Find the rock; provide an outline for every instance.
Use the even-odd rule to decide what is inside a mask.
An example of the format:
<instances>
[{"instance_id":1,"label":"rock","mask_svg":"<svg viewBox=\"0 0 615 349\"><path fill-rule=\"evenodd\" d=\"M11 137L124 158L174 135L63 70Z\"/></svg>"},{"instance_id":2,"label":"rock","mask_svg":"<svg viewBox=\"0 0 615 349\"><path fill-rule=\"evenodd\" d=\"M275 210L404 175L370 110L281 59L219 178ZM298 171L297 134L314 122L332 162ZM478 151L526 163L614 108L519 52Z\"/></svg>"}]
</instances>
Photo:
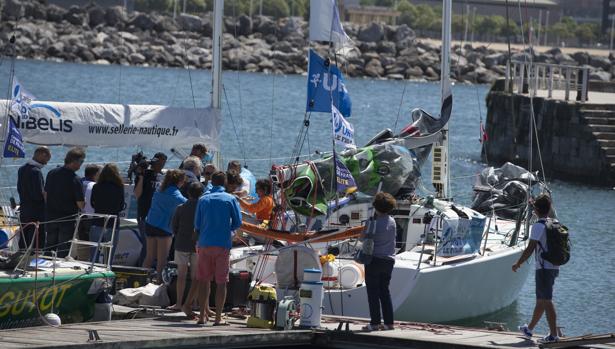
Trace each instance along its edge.
<instances>
[{"instance_id":1,"label":"rock","mask_svg":"<svg viewBox=\"0 0 615 349\"><path fill-rule=\"evenodd\" d=\"M33 3L26 3L25 8L25 14L26 16L36 20L46 20L46 11L45 7L41 6L39 5L41 4Z\"/></svg>"},{"instance_id":2,"label":"rock","mask_svg":"<svg viewBox=\"0 0 615 349\"><path fill-rule=\"evenodd\" d=\"M124 40L126 41L135 43L140 41L140 38L137 36L131 33L127 32L119 32L118 35L120 37Z\"/></svg>"},{"instance_id":3,"label":"rock","mask_svg":"<svg viewBox=\"0 0 615 349\"><path fill-rule=\"evenodd\" d=\"M491 71L483 67L480 67L476 68L475 72L477 75L477 82L480 83L486 83L490 84L494 82L497 78L495 74Z\"/></svg>"},{"instance_id":4,"label":"rock","mask_svg":"<svg viewBox=\"0 0 615 349\"><path fill-rule=\"evenodd\" d=\"M380 53L395 55L397 51L396 49L396 45L392 42L388 41L379 41L377 51Z\"/></svg>"},{"instance_id":5,"label":"rock","mask_svg":"<svg viewBox=\"0 0 615 349\"><path fill-rule=\"evenodd\" d=\"M275 34L277 30L277 26L276 25L269 17L263 16L256 16L255 19L253 29L254 27L254 31L262 34L266 36L266 35Z\"/></svg>"},{"instance_id":6,"label":"rock","mask_svg":"<svg viewBox=\"0 0 615 349\"><path fill-rule=\"evenodd\" d=\"M302 26L304 22L301 18L297 17L291 17L287 19L286 20L281 27L280 25L280 31L281 37L284 37L290 34L297 33L303 35L303 33Z\"/></svg>"},{"instance_id":7,"label":"rock","mask_svg":"<svg viewBox=\"0 0 615 349\"><path fill-rule=\"evenodd\" d=\"M177 18L177 22L179 26L182 30L194 32L200 32L202 29L203 23L200 17L193 15L182 13Z\"/></svg>"},{"instance_id":8,"label":"rock","mask_svg":"<svg viewBox=\"0 0 615 349\"><path fill-rule=\"evenodd\" d=\"M138 13L127 23L139 29L144 31L153 29L155 24L151 17L147 14L143 13Z\"/></svg>"},{"instance_id":9,"label":"rock","mask_svg":"<svg viewBox=\"0 0 615 349\"><path fill-rule=\"evenodd\" d=\"M578 65L589 65L591 57L590 56L587 52L575 52L572 56L572 58L576 61Z\"/></svg>"},{"instance_id":10,"label":"rock","mask_svg":"<svg viewBox=\"0 0 615 349\"><path fill-rule=\"evenodd\" d=\"M386 77L387 79L392 80L402 80L404 79L404 75L400 74L387 74Z\"/></svg>"},{"instance_id":11,"label":"rock","mask_svg":"<svg viewBox=\"0 0 615 349\"><path fill-rule=\"evenodd\" d=\"M90 62L95 60L95 56L94 55L91 51L86 48L82 47L77 52L77 56L86 62Z\"/></svg>"},{"instance_id":12,"label":"rock","mask_svg":"<svg viewBox=\"0 0 615 349\"><path fill-rule=\"evenodd\" d=\"M502 53L497 52L499 53L495 53L488 55L484 56L482 60L487 68L490 68L497 65L501 65L506 63L506 54Z\"/></svg>"},{"instance_id":13,"label":"rock","mask_svg":"<svg viewBox=\"0 0 615 349\"><path fill-rule=\"evenodd\" d=\"M525 62L529 63L530 62L532 57L526 52L518 52L520 53L516 53L511 56L511 60L514 62Z\"/></svg>"},{"instance_id":14,"label":"rock","mask_svg":"<svg viewBox=\"0 0 615 349\"><path fill-rule=\"evenodd\" d=\"M411 67L406 70L406 75L410 78L418 78L423 76L423 70L418 66L414 66L412 67Z\"/></svg>"},{"instance_id":15,"label":"rock","mask_svg":"<svg viewBox=\"0 0 615 349\"><path fill-rule=\"evenodd\" d=\"M605 71L609 71L611 67L611 63L609 59L610 58L599 56L591 56L590 59L589 65L596 68L600 68Z\"/></svg>"},{"instance_id":16,"label":"rock","mask_svg":"<svg viewBox=\"0 0 615 349\"><path fill-rule=\"evenodd\" d=\"M383 75L384 73L384 69L381 64L380 60L376 59L372 59L365 65L364 70L364 71L368 76L373 77L379 77Z\"/></svg>"},{"instance_id":17,"label":"rock","mask_svg":"<svg viewBox=\"0 0 615 349\"><path fill-rule=\"evenodd\" d=\"M575 65L577 64L575 60L569 55L564 53L560 53L555 55L554 56L555 61L559 64L566 65Z\"/></svg>"},{"instance_id":18,"label":"rock","mask_svg":"<svg viewBox=\"0 0 615 349\"><path fill-rule=\"evenodd\" d=\"M105 23L105 11L101 7L95 6L88 11L89 25L89 26L93 28L101 24Z\"/></svg>"},{"instance_id":19,"label":"rock","mask_svg":"<svg viewBox=\"0 0 615 349\"><path fill-rule=\"evenodd\" d=\"M105 65L110 65L110 62L104 59L99 59L97 60L91 63L94 63L92 64Z\"/></svg>"},{"instance_id":20,"label":"rock","mask_svg":"<svg viewBox=\"0 0 615 349\"><path fill-rule=\"evenodd\" d=\"M175 32L179 30L179 28L175 21L170 17L166 16L152 16L152 19L155 23L153 29L157 32L162 33L166 33Z\"/></svg>"},{"instance_id":21,"label":"rock","mask_svg":"<svg viewBox=\"0 0 615 349\"><path fill-rule=\"evenodd\" d=\"M275 65L272 61L267 59L264 59L258 63L258 67L263 70L269 70L274 68L275 66Z\"/></svg>"},{"instance_id":22,"label":"rock","mask_svg":"<svg viewBox=\"0 0 615 349\"><path fill-rule=\"evenodd\" d=\"M273 50L276 50L285 53L290 53L295 51L295 50L291 44L286 41L280 41L275 43L271 46L272 51Z\"/></svg>"},{"instance_id":23,"label":"rock","mask_svg":"<svg viewBox=\"0 0 615 349\"><path fill-rule=\"evenodd\" d=\"M17 20L24 16L25 12L25 9L23 5L21 0L6 0L2 9L2 19L6 21L9 20Z\"/></svg>"},{"instance_id":24,"label":"rock","mask_svg":"<svg viewBox=\"0 0 615 349\"><path fill-rule=\"evenodd\" d=\"M556 47L555 47L545 52L553 56L555 56L562 53L561 49Z\"/></svg>"},{"instance_id":25,"label":"rock","mask_svg":"<svg viewBox=\"0 0 615 349\"><path fill-rule=\"evenodd\" d=\"M134 53L130 54L129 58L128 58L131 64L141 64L145 62L145 58L142 54L138 53Z\"/></svg>"},{"instance_id":26,"label":"rock","mask_svg":"<svg viewBox=\"0 0 615 349\"><path fill-rule=\"evenodd\" d=\"M63 53L64 49L64 44L61 42L57 42L48 47L48 48L46 52L49 56L56 57L60 56Z\"/></svg>"},{"instance_id":27,"label":"rock","mask_svg":"<svg viewBox=\"0 0 615 349\"><path fill-rule=\"evenodd\" d=\"M401 24L403 25L398 26L396 32L395 31L394 41L397 43L404 41L408 41L408 40L412 42L416 39L416 35L414 31L409 27L405 24Z\"/></svg>"},{"instance_id":28,"label":"rock","mask_svg":"<svg viewBox=\"0 0 615 349\"><path fill-rule=\"evenodd\" d=\"M54 5L48 5L46 15L47 21L52 22L60 23L63 19L66 12L67 11L58 6Z\"/></svg>"},{"instance_id":29,"label":"rock","mask_svg":"<svg viewBox=\"0 0 615 349\"><path fill-rule=\"evenodd\" d=\"M590 73L589 80L595 80L607 82L611 80L611 73L603 71L594 71Z\"/></svg>"},{"instance_id":30,"label":"rock","mask_svg":"<svg viewBox=\"0 0 615 349\"><path fill-rule=\"evenodd\" d=\"M438 73L431 67L427 67L425 70L425 75L427 80L432 81L439 80L440 78Z\"/></svg>"},{"instance_id":31,"label":"rock","mask_svg":"<svg viewBox=\"0 0 615 349\"><path fill-rule=\"evenodd\" d=\"M105 22L110 26L116 26L116 25L125 23L127 20L126 15L124 9L120 6L112 6L114 7L110 7L105 10Z\"/></svg>"},{"instance_id":32,"label":"rock","mask_svg":"<svg viewBox=\"0 0 615 349\"><path fill-rule=\"evenodd\" d=\"M68 11L64 14L64 20L74 25L80 26L84 24L85 20L85 13L83 9L81 7L77 6L71 6Z\"/></svg>"},{"instance_id":33,"label":"rock","mask_svg":"<svg viewBox=\"0 0 615 349\"><path fill-rule=\"evenodd\" d=\"M418 64L427 74L427 69L428 67L432 67L439 64L439 57L437 53L433 52L425 52L425 53L419 56L418 59Z\"/></svg>"},{"instance_id":34,"label":"rock","mask_svg":"<svg viewBox=\"0 0 615 349\"><path fill-rule=\"evenodd\" d=\"M358 36L358 40L366 42L377 42L383 39L384 35L384 30L381 24L375 23L371 23L369 26L361 28Z\"/></svg>"},{"instance_id":35,"label":"rock","mask_svg":"<svg viewBox=\"0 0 615 349\"><path fill-rule=\"evenodd\" d=\"M241 36L247 36L251 34L252 32L252 20L249 16L245 15L242 15L238 18L236 26L237 30L237 34Z\"/></svg>"}]
</instances>

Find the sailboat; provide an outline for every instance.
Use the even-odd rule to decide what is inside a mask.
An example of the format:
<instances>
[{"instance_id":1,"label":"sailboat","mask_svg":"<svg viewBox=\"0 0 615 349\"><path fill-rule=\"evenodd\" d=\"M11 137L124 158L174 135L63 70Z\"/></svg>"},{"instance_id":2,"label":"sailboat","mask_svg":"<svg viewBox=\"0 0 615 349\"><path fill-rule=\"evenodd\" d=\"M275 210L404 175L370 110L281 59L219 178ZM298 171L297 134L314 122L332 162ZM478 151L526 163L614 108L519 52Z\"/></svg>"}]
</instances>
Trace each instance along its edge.
<instances>
[{"instance_id":1,"label":"sailboat","mask_svg":"<svg viewBox=\"0 0 615 349\"><path fill-rule=\"evenodd\" d=\"M485 215L451 200L449 189L450 185L448 146L448 124L453 104L449 79L451 30L451 0L443 0L441 103L440 117L434 117L419 108L412 112L414 121L397 134L385 129L362 147L346 150L338 155L352 173L357 183L358 192L340 198L330 185L334 180L335 159L331 155L318 160L273 167L271 178L278 203L282 208L269 226L244 223L241 229L250 235L287 242L284 247L274 249L270 246L253 246L234 249L231 254L236 266L252 270L258 283L270 283L276 286L279 296L296 295L305 267L322 269L326 288L323 303L324 314L369 317L362 265L356 263L352 257L361 245L355 240L370 216L371 197L379 190L389 192L398 199L398 206L392 214L397 224L396 254L390 289L396 320L432 322L448 322L487 314L507 306L515 301L527 278L530 267L525 264L518 273L511 273L510 267L524 251L527 234L526 224L529 214L525 204L513 218L501 218L493 208ZM419 198L413 193L420 176L420 168L432 152L432 181L436 190L435 196Z\"/></svg>"},{"instance_id":2,"label":"sailboat","mask_svg":"<svg viewBox=\"0 0 615 349\"><path fill-rule=\"evenodd\" d=\"M23 89L14 78L14 49L11 55L11 100L0 100L0 110L7 111L2 120L2 144L4 144L11 124L18 130L24 142L40 145L57 145L111 147L133 146L174 149L190 148L195 143L205 143L212 152L219 151L221 84L221 31L223 0L216 0L214 37L213 90L211 106L206 108L180 108L157 105L139 105L61 102L31 100L26 107L28 114L8 113ZM121 233L122 224L135 224L122 218L119 232L114 229L110 241L91 242L79 240L77 228L74 233L68 257L60 258L43 254L34 241L25 252L18 249L19 229L24 227L18 220L19 213L8 205L3 207L3 214L0 218L0 226L8 241L0 241L0 328L24 327L45 324L56 326L60 323L88 321L96 317L96 301L112 287L115 276L109 258L114 234ZM95 248L102 251L103 260L90 261L89 257L83 258L82 250L88 251ZM114 216L98 215L107 220L115 219ZM74 217L77 227L82 216ZM58 316L49 316L50 312Z\"/></svg>"}]
</instances>

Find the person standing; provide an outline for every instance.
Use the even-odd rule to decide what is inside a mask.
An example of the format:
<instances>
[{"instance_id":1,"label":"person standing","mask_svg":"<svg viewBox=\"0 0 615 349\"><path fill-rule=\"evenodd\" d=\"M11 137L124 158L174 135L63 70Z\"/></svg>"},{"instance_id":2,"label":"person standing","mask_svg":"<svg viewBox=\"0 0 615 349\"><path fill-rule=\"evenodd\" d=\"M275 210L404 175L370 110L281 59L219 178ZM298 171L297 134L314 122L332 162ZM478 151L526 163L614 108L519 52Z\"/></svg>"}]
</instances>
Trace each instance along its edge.
<instances>
[{"instance_id":1,"label":"person standing","mask_svg":"<svg viewBox=\"0 0 615 349\"><path fill-rule=\"evenodd\" d=\"M34 225L28 225L28 223L45 221L45 202L44 181L41 169L48 163L51 158L51 151L46 147L42 146L35 149L32 159L28 161L18 169L17 189L20 200L20 221L22 225L22 233L20 243L21 248L27 248L32 241L34 236L35 229ZM38 231L39 247L45 246L45 236L42 224Z\"/></svg>"},{"instance_id":2,"label":"person standing","mask_svg":"<svg viewBox=\"0 0 615 349\"><path fill-rule=\"evenodd\" d=\"M107 257L112 265L115 251L119 237L119 213L126 207L124 195L124 184L120 175L117 165L113 164L106 164L103 168L92 190L91 199L91 204L95 213L99 214L114 215L116 219L107 221L103 218L93 219L90 231L89 240L95 242L106 242L111 241L112 229L115 228L115 233L112 243L114 244ZM92 255L94 261L98 261L98 252Z\"/></svg>"},{"instance_id":3,"label":"person standing","mask_svg":"<svg viewBox=\"0 0 615 349\"><path fill-rule=\"evenodd\" d=\"M394 330L394 312L389 287L394 264L396 229L396 222L389 214L396 206L396 201L391 194L380 192L374 196L373 206L375 210L375 221L371 223L375 225L375 231L373 235L373 251L371 263L365 265L365 278L370 316L370 324L363 327L363 331L371 331L380 329L387 330ZM366 237L365 232L361 238ZM383 319L384 325L380 325ZM382 319L381 317L381 307L382 309Z\"/></svg>"},{"instance_id":4,"label":"person standing","mask_svg":"<svg viewBox=\"0 0 615 349\"><path fill-rule=\"evenodd\" d=\"M248 196L250 201L255 200L257 195L255 185L256 180L253 174L246 167L242 167L240 162L236 160L228 162L227 173L232 171L236 172L240 175L242 180L241 185L237 190L240 197L244 197Z\"/></svg>"},{"instance_id":5,"label":"person standing","mask_svg":"<svg viewBox=\"0 0 615 349\"><path fill-rule=\"evenodd\" d=\"M145 220L145 229L147 238L146 247L146 256L142 266L145 268L151 268L155 258L156 261L156 270L159 283L163 282L161 278L163 268L166 264L172 241L172 234L171 223L173 214L178 206L188 200L181 193L179 189L185 181L185 173L181 170L173 169L167 171L160 187L154 194L149 212Z\"/></svg>"},{"instance_id":6,"label":"person standing","mask_svg":"<svg viewBox=\"0 0 615 349\"><path fill-rule=\"evenodd\" d=\"M153 196L160 184L162 175L162 170L166 164L167 157L163 152L159 152L154 155L150 162L149 168L142 170L138 170L135 182L134 193L137 200L137 219L140 236L143 247L139 262L144 260L147 248L146 244L147 242L145 225L145 221L150 208Z\"/></svg>"},{"instance_id":7,"label":"person standing","mask_svg":"<svg viewBox=\"0 0 615 349\"><path fill-rule=\"evenodd\" d=\"M89 164L85 166L84 176L81 180L84 192L84 196L85 200L84 207L81 213L88 214L94 213L94 209L91 204L92 189L97 180L102 167L97 164ZM89 240L90 231L91 225L91 221L86 217L80 221L79 232L79 239L84 240Z\"/></svg>"},{"instance_id":8,"label":"person standing","mask_svg":"<svg viewBox=\"0 0 615 349\"><path fill-rule=\"evenodd\" d=\"M179 167L179 169L185 169L184 166L185 166L184 161L190 157L196 157L203 162L209 162L212 160L212 156L208 153L208 149L204 143L195 143L192 147L189 155L182 162Z\"/></svg>"},{"instance_id":9,"label":"person standing","mask_svg":"<svg viewBox=\"0 0 615 349\"><path fill-rule=\"evenodd\" d=\"M225 325L222 321L222 312L226 296L226 285L228 281L230 250L232 246L232 239L233 231L241 226L242 220L239 203L235 197L225 191L226 173L217 170L212 176L212 183L213 187L210 192L199 199L195 215L194 228L198 235L198 262L197 276L200 286L200 314L197 324L204 324L208 318L206 307L210 292L210 283L215 279L216 287L216 297L215 301L216 311L214 326Z\"/></svg>"},{"instance_id":10,"label":"person standing","mask_svg":"<svg viewBox=\"0 0 615 349\"><path fill-rule=\"evenodd\" d=\"M200 184L202 170L203 166L202 167L202 162L199 157L193 156L189 156L182 162L182 166L184 171L186 175L186 180L184 184L180 189L180 190L185 197L189 196L188 195L188 187L194 182L199 182Z\"/></svg>"},{"instance_id":11,"label":"person standing","mask_svg":"<svg viewBox=\"0 0 615 349\"><path fill-rule=\"evenodd\" d=\"M545 312L550 332L551 333L542 339L543 342L553 342L559 340L556 322L557 322L555 306L552 301L554 283L559 273L559 267L542 258L541 253L548 251L547 240L546 222L551 209L551 200L549 196L541 194L534 201L533 206L536 213L539 218L537 222L533 224L531 228L529 242L518 261L512 267L512 271L516 272L526 260L534 253L535 259L535 270L536 302L530 323L520 326L519 329L528 339L532 337L533 331L543 314Z\"/></svg>"},{"instance_id":12,"label":"person standing","mask_svg":"<svg viewBox=\"0 0 615 349\"><path fill-rule=\"evenodd\" d=\"M211 183L211 177L217 170L214 164L207 164L204 166L203 175L203 182L202 182L205 187L204 190L205 193L209 192L212 188L213 186Z\"/></svg>"},{"instance_id":13,"label":"person standing","mask_svg":"<svg viewBox=\"0 0 615 349\"><path fill-rule=\"evenodd\" d=\"M199 182L191 182L187 188L188 201L178 206L174 213L171 225L175 240L174 258L173 259L177 265L178 274L177 277L177 297L176 304L168 308L174 310L183 310L187 316L194 318L195 314L192 311L192 304L198 288L198 283L196 279L196 272L197 264L196 249L197 237L194 228L194 220L196 208L199 199L203 193L203 185ZM190 270L191 280L192 281L189 293L184 302L183 298L188 270Z\"/></svg>"},{"instance_id":14,"label":"person standing","mask_svg":"<svg viewBox=\"0 0 615 349\"><path fill-rule=\"evenodd\" d=\"M46 228L47 236L46 249L56 251L59 258L67 257L70 246L69 242L72 238L74 233L76 216L84 206L84 197L83 188L79 177L75 172L79 170L84 161L86 156L85 151L81 148L76 147L69 150L65 157L64 166L53 169L47 174L45 186L46 198L45 214L48 222Z\"/></svg>"}]
</instances>

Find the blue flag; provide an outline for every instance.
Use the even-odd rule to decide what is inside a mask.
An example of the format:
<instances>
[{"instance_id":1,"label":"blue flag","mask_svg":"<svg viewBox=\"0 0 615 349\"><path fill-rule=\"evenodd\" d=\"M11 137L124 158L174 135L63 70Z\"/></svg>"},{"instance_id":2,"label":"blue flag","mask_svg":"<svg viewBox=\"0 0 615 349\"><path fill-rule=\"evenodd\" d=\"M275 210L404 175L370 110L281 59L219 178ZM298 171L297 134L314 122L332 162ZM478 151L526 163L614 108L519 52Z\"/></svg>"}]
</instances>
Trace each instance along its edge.
<instances>
[{"instance_id":1,"label":"blue flag","mask_svg":"<svg viewBox=\"0 0 615 349\"><path fill-rule=\"evenodd\" d=\"M19 130L16 126L12 118L13 117L8 117L8 131L6 141L4 147L4 158L25 158L25 151L23 143L21 134Z\"/></svg>"},{"instance_id":2,"label":"blue flag","mask_svg":"<svg viewBox=\"0 0 615 349\"><path fill-rule=\"evenodd\" d=\"M357 190L357 186L355 181L351 173L342 161L334 154L335 169L336 173L336 185L338 193L344 193L349 194Z\"/></svg>"},{"instance_id":3,"label":"blue flag","mask_svg":"<svg viewBox=\"0 0 615 349\"><path fill-rule=\"evenodd\" d=\"M340 70L336 66L332 65L327 66L324 59L312 50L310 50L308 76L306 112L331 112L331 103L336 107L344 117L350 117L352 104Z\"/></svg>"}]
</instances>

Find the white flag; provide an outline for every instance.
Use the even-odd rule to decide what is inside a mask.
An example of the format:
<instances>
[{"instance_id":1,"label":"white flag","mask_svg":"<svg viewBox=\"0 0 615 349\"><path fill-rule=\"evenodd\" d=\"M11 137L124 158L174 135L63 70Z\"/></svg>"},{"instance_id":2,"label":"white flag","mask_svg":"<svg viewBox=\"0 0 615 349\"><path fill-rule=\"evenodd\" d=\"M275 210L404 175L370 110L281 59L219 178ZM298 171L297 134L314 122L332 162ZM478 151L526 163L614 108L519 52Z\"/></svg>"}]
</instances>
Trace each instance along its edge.
<instances>
[{"instance_id":1,"label":"white flag","mask_svg":"<svg viewBox=\"0 0 615 349\"><path fill-rule=\"evenodd\" d=\"M15 76L13 79L11 94L11 104L10 108L12 112L15 116L19 116L23 120L27 120L31 109L31 103L35 98L33 95L26 91L23 87L19 82Z\"/></svg>"},{"instance_id":2,"label":"white flag","mask_svg":"<svg viewBox=\"0 0 615 349\"><path fill-rule=\"evenodd\" d=\"M354 129L351 123L348 122L334 105L331 106L332 114L332 127L334 140L336 144L341 145L347 148L356 148L354 140Z\"/></svg>"},{"instance_id":3,"label":"white flag","mask_svg":"<svg viewBox=\"0 0 615 349\"><path fill-rule=\"evenodd\" d=\"M312 41L325 41L333 43L335 50L351 47L352 45L352 41L345 32L341 23L339 12L335 0L311 0L310 5L309 38Z\"/></svg>"}]
</instances>

